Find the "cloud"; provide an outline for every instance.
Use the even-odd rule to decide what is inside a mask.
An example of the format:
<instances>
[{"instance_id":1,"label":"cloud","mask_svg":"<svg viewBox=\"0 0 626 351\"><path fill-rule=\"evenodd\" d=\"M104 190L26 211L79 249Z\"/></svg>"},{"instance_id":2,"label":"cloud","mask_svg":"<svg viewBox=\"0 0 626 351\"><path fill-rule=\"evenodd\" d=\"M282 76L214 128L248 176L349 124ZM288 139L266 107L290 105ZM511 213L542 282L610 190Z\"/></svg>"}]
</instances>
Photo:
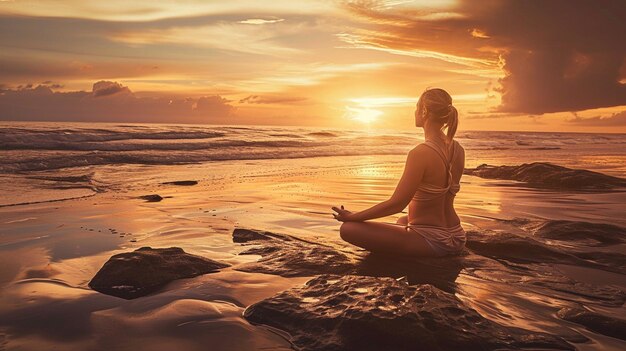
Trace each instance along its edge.
<instances>
[{"instance_id":1,"label":"cloud","mask_svg":"<svg viewBox=\"0 0 626 351\"><path fill-rule=\"evenodd\" d=\"M496 110L500 112L538 114L626 105L626 84L622 83L626 77L626 48L618 41L626 35L626 25L623 19L626 14L626 2L619 0L586 1L582 0L521 1L513 0L481 2L465 0L452 8L436 9L408 9L403 7L381 6L379 1L351 2L346 6L355 16L364 19L364 24L339 38L357 48L367 48L401 55L431 57L474 68L502 69L504 75L500 80L501 105ZM434 14L451 12L459 16L433 16Z\"/></svg>"},{"instance_id":2,"label":"cloud","mask_svg":"<svg viewBox=\"0 0 626 351\"><path fill-rule=\"evenodd\" d=\"M472 112L468 112L463 118L475 120L482 119L502 119L518 117L523 116L528 116L528 115L520 113L506 113L496 112L490 113ZM534 118L538 116L529 116Z\"/></svg>"},{"instance_id":3,"label":"cloud","mask_svg":"<svg viewBox=\"0 0 626 351\"><path fill-rule=\"evenodd\" d=\"M109 77L147 77L160 74L172 74L178 69L171 66L165 67L148 62L120 62L120 60L113 60L109 62L96 58L86 58L74 59L70 58L62 59L46 57L46 55L36 56L27 55L23 57L0 57L0 76L6 82L38 81L42 79L59 81L58 80L66 81L74 79L85 80L94 80L105 79Z\"/></svg>"},{"instance_id":4,"label":"cloud","mask_svg":"<svg viewBox=\"0 0 626 351\"><path fill-rule=\"evenodd\" d=\"M120 83L108 81L97 81L93 86L92 91L92 95L95 97L112 95L118 93L124 93L131 94L130 90L126 87L122 86Z\"/></svg>"},{"instance_id":5,"label":"cloud","mask_svg":"<svg viewBox=\"0 0 626 351\"><path fill-rule=\"evenodd\" d=\"M268 1L248 0L226 1L188 0L183 1L123 0L111 0L107 1L91 0L74 0L64 4L43 0L20 1L8 0L0 0L0 2L10 2L10 4L3 4L4 11L24 16L35 16L96 19L111 21L152 21L171 18L180 18L208 14L216 14L245 12L250 16L258 16L262 14L289 13L297 14L318 13L328 12L334 10L333 1L307 1L277 0Z\"/></svg>"},{"instance_id":6,"label":"cloud","mask_svg":"<svg viewBox=\"0 0 626 351\"><path fill-rule=\"evenodd\" d=\"M43 85L48 87L52 89L59 89L63 88L63 85L58 83L54 83L53 81L48 81L50 80L42 82L41 81L40 85Z\"/></svg>"},{"instance_id":7,"label":"cloud","mask_svg":"<svg viewBox=\"0 0 626 351\"><path fill-rule=\"evenodd\" d=\"M239 100L239 103L258 104L296 104L301 103L307 100L307 98L301 97L295 97L273 96L267 96L251 95Z\"/></svg>"},{"instance_id":8,"label":"cloud","mask_svg":"<svg viewBox=\"0 0 626 351\"><path fill-rule=\"evenodd\" d=\"M245 24L252 24L256 25L267 24L275 23L284 21L284 19L269 19L250 18L252 19L241 20L243 21L238 21L238 23Z\"/></svg>"},{"instance_id":9,"label":"cloud","mask_svg":"<svg viewBox=\"0 0 626 351\"><path fill-rule=\"evenodd\" d=\"M626 126L626 110L621 112L615 113L610 116L603 117L601 116L589 118L583 118L576 116L572 119L568 120L567 122L577 125L584 126L599 127L622 126Z\"/></svg>"},{"instance_id":10,"label":"cloud","mask_svg":"<svg viewBox=\"0 0 626 351\"><path fill-rule=\"evenodd\" d=\"M230 121L235 109L227 99L217 95L194 98L174 98L165 96L157 97L138 97L128 88L117 82L104 81L94 83L92 91L78 91L64 92L54 91L55 84L42 84L35 86L31 84L11 89L0 89L0 120L63 121L126 122L167 123L222 123Z\"/></svg>"}]
</instances>

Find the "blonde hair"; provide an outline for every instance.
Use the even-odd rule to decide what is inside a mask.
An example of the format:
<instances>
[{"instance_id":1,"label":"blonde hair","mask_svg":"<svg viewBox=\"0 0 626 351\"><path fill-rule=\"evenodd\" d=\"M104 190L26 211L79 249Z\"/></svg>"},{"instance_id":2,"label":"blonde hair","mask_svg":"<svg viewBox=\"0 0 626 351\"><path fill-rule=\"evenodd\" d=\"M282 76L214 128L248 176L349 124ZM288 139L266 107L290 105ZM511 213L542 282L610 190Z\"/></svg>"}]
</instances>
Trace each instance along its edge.
<instances>
[{"instance_id":1,"label":"blonde hair","mask_svg":"<svg viewBox=\"0 0 626 351\"><path fill-rule=\"evenodd\" d=\"M427 112L427 118L444 124L440 130L447 128L447 132L446 135L449 143L452 142L458 126L458 111L452 104L452 98L445 90L438 88L430 88L423 92L419 99L420 108L425 108Z\"/></svg>"}]
</instances>

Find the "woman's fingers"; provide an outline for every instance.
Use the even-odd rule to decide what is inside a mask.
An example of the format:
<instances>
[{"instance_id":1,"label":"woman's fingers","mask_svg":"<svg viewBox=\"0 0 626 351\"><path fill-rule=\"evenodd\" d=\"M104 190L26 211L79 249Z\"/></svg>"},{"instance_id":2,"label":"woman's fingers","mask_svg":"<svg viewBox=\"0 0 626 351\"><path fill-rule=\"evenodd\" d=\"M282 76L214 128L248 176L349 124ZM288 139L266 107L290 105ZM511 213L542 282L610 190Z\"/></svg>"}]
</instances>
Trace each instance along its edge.
<instances>
[{"instance_id":1,"label":"woman's fingers","mask_svg":"<svg viewBox=\"0 0 626 351\"><path fill-rule=\"evenodd\" d=\"M338 213L333 213L333 218L339 221L345 221L345 216L346 216L352 213L351 212L345 209L343 205L341 205L341 208L335 207L337 206L332 206L331 209Z\"/></svg>"},{"instance_id":2,"label":"woman's fingers","mask_svg":"<svg viewBox=\"0 0 626 351\"><path fill-rule=\"evenodd\" d=\"M344 212L345 210L343 208L341 209L334 206L332 208L335 212L340 213Z\"/></svg>"}]
</instances>

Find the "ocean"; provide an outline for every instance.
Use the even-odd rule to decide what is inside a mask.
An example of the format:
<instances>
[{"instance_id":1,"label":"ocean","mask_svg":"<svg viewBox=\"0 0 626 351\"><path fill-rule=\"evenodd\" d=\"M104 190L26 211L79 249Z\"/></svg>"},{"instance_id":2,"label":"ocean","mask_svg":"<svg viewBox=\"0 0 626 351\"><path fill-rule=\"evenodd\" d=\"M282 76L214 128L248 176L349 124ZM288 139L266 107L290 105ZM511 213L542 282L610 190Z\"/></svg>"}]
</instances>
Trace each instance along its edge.
<instances>
[{"instance_id":1,"label":"ocean","mask_svg":"<svg viewBox=\"0 0 626 351\"><path fill-rule=\"evenodd\" d=\"M90 187L62 186L58 189L36 182L37 176L42 180L62 180L69 173L79 172L82 177L96 177L107 167L114 165L134 166L187 164L242 160L294 159L339 156L402 156L424 139L421 129L405 131L379 130L348 130L302 127L188 125L47 123L35 122L1 122L0 127L0 179L5 178L0 187L0 193L6 194L0 201L0 206L37 202L88 194ZM626 177L626 134L619 134L459 131L456 138L466 149L466 167L475 167L484 163L495 165L515 165L533 162L549 162L572 168L592 170L619 177ZM100 192L111 182L118 184L123 181L107 173L105 178L89 179L91 183L98 182ZM22 198L14 196L16 186L23 189ZM34 193L28 190L34 187L44 188ZM394 162L404 162L401 157Z\"/></svg>"}]
</instances>

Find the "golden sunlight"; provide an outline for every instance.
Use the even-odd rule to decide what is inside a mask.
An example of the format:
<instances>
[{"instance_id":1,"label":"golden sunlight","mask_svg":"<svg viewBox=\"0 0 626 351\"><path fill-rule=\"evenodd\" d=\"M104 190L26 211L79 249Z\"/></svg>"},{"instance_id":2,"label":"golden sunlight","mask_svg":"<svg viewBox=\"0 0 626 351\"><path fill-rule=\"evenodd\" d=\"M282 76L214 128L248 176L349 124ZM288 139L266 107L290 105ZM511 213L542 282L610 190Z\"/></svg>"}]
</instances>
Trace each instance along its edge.
<instances>
[{"instance_id":1,"label":"golden sunlight","mask_svg":"<svg viewBox=\"0 0 626 351\"><path fill-rule=\"evenodd\" d=\"M356 107L346 106L346 112L344 116L352 120L368 124L377 120L379 116L380 116L384 113L378 110L367 108L369 107Z\"/></svg>"}]
</instances>

